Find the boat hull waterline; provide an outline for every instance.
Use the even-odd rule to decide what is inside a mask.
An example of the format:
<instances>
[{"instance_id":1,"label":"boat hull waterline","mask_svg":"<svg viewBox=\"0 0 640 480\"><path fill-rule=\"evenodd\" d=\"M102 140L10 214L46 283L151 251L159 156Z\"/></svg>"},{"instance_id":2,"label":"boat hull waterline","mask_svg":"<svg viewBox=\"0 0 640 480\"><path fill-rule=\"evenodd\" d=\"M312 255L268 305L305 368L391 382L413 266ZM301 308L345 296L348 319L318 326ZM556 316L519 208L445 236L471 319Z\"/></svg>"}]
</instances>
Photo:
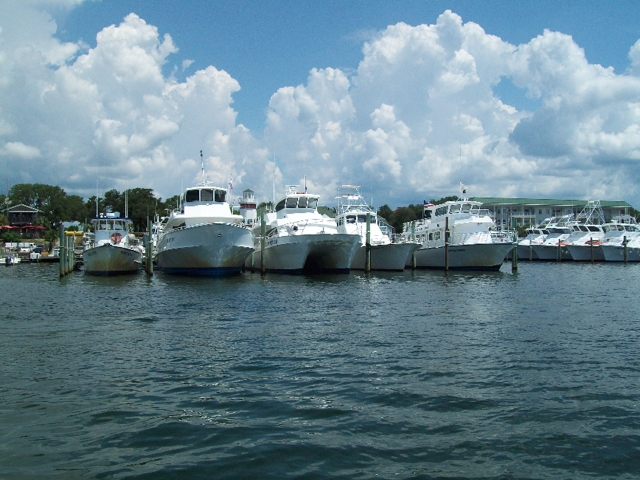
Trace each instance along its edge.
<instances>
[{"instance_id":1,"label":"boat hull waterline","mask_svg":"<svg viewBox=\"0 0 640 480\"><path fill-rule=\"evenodd\" d=\"M495 271L499 270L506 256L514 247L516 243L488 243L486 244L452 245L448 246L448 268L454 270L482 270ZM445 269L445 246L432 248L421 248L415 252L415 258L416 268L435 269Z\"/></svg>"},{"instance_id":2,"label":"boat hull waterline","mask_svg":"<svg viewBox=\"0 0 640 480\"><path fill-rule=\"evenodd\" d=\"M277 237L266 240L264 254L265 268L266 272L299 274L307 271L318 272L349 273L351 263L356 251L361 244L359 236L348 234L301 234L296 235ZM262 268L262 259L258 240L253 264L254 268Z\"/></svg>"},{"instance_id":3,"label":"boat hull waterline","mask_svg":"<svg viewBox=\"0 0 640 480\"><path fill-rule=\"evenodd\" d=\"M158 268L164 273L189 274L215 276L239 273L244 265L245 260L253 250L253 236L250 230L238 225L227 223L209 223L182 228L166 233L159 239L156 257Z\"/></svg>"},{"instance_id":4,"label":"boat hull waterline","mask_svg":"<svg viewBox=\"0 0 640 480\"><path fill-rule=\"evenodd\" d=\"M85 274L106 276L135 273L141 269L142 252L139 250L111 244L103 244L98 246L87 249L83 252L83 261Z\"/></svg>"},{"instance_id":5,"label":"boat hull waterline","mask_svg":"<svg viewBox=\"0 0 640 480\"><path fill-rule=\"evenodd\" d=\"M403 271L407 262L409 262L412 255L420 246L418 243L392 243L383 245L372 245L370 255L370 266L371 270L386 271ZM357 250L351 264L351 269L358 270L364 270L366 261L366 246L362 245Z\"/></svg>"}]
</instances>

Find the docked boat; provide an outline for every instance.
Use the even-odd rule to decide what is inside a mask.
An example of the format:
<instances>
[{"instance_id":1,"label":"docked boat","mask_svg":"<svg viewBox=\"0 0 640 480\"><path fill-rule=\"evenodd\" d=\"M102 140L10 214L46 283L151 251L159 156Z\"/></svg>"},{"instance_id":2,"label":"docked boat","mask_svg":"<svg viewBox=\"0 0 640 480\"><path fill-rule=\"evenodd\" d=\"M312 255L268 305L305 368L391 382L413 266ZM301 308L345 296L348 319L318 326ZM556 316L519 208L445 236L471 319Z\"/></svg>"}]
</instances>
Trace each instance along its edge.
<instances>
[{"instance_id":1,"label":"docked boat","mask_svg":"<svg viewBox=\"0 0 640 480\"><path fill-rule=\"evenodd\" d=\"M606 262L625 262L625 250L628 257L630 244L635 250L636 243L635 241L640 235L640 225L638 225L634 217L627 215L622 215L615 218L604 226L605 231L605 235L599 247ZM635 251L631 256L635 258Z\"/></svg>"},{"instance_id":2,"label":"docked boat","mask_svg":"<svg viewBox=\"0 0 640 480\"><path fill-rule=\"evenodd\" d=\"M177 274L216 276L239 273L244 265L245 260L253 250L253 233L243 226L243 217L232 213L231 208L226 199L227 189L215 186L203 180L198 186L187 188L180 198L179 207L174 210L160 228L156 230L158 237L155 255L158 267L163 272Z\"/></svg>"},{"instance_id":3,"label":"docked boat","mask_svg":"<svg viewBox=\"0 0 640 480\"><path fill-rule=\"evenodd\" d=\"M605 220L599 201L594 201L589 201L583 210L578 214L577 218L578 224L574 226L574 231L565 241L568 252L573 261L601 261L605 259L599 246L605 234L604 228Z\"/></svg>"},{"instance_id":4,"label":"docked boat","mask_svg":"<svg viewBox=\"0 0 640 480\"><path fill-rule=\"evenodd\" d=\"M534 245L542 244L544 240L549 233L546 227L554 221L554 217L543 220L545 221L540 224L526 229L527 234L523 239L518 241L517 250L519 260L538 260L538 256L533 249Z\"/></svg>"},{"instance_id":5,"label":"docked boat","mask_svg":"<svg viewBox=\"0 0 640 480\"><path fill-rule=\"evenodd\" d=\"M488 210L480 208L481 202L464 200L448 201L438 205L429 204L425 205L423 219L404 224L403 237L416 240L422 245L414 254L416 268L474 270L498 270L515 245L514 236L509 232L495 231L495 225Z\"/></svg>"},{"instance_id":6,"label":"docked boat","mask_svg":"<svg viewBox=\"0 0 640 480\"><path fill-rule=\"evenodd\" d=\"M90 219L94 231L92 241L86 244L82 254L85 274L110 276L137 272L141 267L142 251L132 231L133 223L130 218L122 217L117 212L104 215Z\"/></svg>"},{"instance_id":7,"label":"docked boat","mask_svg":"<svg viewBox=\"0 0 640 480\"><path fill-rule=\"evenodd\" d=\"M261 269L264 261L264 269L269 272L292 273L308 273L323 272L348 273L356 252L361 245L360 234L339 232L335 220L318 212L317 208L319 195L307 193L306 188L302 191L298 191L296 186L289 186L284 198L276 204L275 212L265 213L265 230L264 239L260 236L261 224L254 225L255 238L255 254L252 267ZM264 249L264 258L261 257Z\"/></svg>"},{"instance_id":8,"label":"docked boat","mask_svg":"<svg viewBox=\"0 0 640 480\"><path fill-rule=\"evenodd\" d=\"M539 260L547 261L556 260L571 260L571 256L566 246L566 241L573 232L574 226L578 224L573 218L573 214L569 214L558 218L558 221L547 226L548 235L544 238L543 243L532 245L533 250Z\"/></svg>"},{"instance_id":9,"label":"docked boat","mask_svg":"<svg viewBox=\"0 0 640 480\"><path fill-rule=\"evenodd\" d=\"M378 218L377 214L366 202L360 193L358 186L344 185L340 187L336 220L338 232L343 233L356 234L360 236L360 246L356 251L351 264L351 269L365 270L367 246L367 214L369 218L369 229L368 240L370 247L370 269L385 271L402 271L414 252L421 246L418 242L407 240L409 241L392 242L392 228L382 218Z\"/></svg>"}]
</instances>

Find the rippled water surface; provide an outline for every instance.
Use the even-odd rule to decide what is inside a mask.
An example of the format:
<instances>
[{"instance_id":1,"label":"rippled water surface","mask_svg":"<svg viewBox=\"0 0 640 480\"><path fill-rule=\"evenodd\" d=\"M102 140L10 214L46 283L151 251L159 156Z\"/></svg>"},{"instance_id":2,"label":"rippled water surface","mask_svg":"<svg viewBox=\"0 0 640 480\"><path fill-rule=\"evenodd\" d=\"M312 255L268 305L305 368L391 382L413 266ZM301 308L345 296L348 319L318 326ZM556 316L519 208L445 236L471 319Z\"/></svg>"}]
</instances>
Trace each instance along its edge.
<instances>
[{"instance_id":1,"label":"rippled water surface","mask_svg":"<svg viewBox=\"0 0 640 480\"><path fill-rule=\"evenodd\" d=\"M521 263L515 275L507 264L497 273L413 272L324 276L241 275L224 279L203 279L163 275L98 278L76 273L60 280L56 265L19 265L0 269L0 478L217 478L638 478L640 470L640 318L638 304L640 265Z\"/></svg>"}]
</instances>

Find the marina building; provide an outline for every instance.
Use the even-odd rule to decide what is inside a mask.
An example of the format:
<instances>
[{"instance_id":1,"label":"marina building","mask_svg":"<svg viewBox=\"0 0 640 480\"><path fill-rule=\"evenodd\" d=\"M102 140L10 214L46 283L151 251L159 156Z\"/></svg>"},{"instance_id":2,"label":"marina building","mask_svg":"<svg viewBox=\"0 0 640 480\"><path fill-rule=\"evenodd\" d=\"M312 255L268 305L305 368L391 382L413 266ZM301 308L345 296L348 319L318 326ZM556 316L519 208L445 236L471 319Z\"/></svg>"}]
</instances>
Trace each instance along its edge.
<instances>
[{"instance_id":1,"label":"marina building","mask_svg":"<svg viewBox=\"0 0 640 480\"><path fill-rule=\"evenodd\" d=\"M511 228L515 226L536 225L548 218L571 214L578 215L587 204L588 200L535 199L531 198L474 197L469 199L483 203L482 208L488 209L497 226L501 228ZM625 201L609 201L601 200L600 205L606 221L618 216L631 214L633 207Z\"/></svg>"}]
</instances>

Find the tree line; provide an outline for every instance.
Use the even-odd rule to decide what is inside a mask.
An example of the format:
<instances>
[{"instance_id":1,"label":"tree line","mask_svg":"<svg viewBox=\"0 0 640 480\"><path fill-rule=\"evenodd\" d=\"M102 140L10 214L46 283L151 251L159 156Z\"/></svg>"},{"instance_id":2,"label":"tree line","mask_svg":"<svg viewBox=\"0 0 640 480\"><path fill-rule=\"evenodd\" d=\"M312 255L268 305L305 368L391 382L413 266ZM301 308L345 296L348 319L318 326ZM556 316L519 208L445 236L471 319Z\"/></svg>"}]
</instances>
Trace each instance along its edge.
<instances>
[{"instance_id":1,"label":"tree line","mask_svg":"<svg viewBox=\"0 0 640 480\"><path fill-rule=\"evenodd\" d=\"M40 210L36 224L43 226L48 230L56 231L61 222L71 222L76 221L82 223L88 222L91 217L109 212L120 212L121 216L125 216L125 201L127 204L127 212L133 223L136 231L146 231L147 218L152 218L157 214L163 216L177 206L179 196L176 195L165 200L154 196L151 189L135 188L120 192L115 189L105 192L103 197L93 196L86 200L77 195L69 195L61 187L42 184L16 184L10 188L7 195L0 194L0 206L1 210L0 219L2 224L8 224L6 216L8 209L14 206L22 204Z\"/></svg>"}]
</instances>

